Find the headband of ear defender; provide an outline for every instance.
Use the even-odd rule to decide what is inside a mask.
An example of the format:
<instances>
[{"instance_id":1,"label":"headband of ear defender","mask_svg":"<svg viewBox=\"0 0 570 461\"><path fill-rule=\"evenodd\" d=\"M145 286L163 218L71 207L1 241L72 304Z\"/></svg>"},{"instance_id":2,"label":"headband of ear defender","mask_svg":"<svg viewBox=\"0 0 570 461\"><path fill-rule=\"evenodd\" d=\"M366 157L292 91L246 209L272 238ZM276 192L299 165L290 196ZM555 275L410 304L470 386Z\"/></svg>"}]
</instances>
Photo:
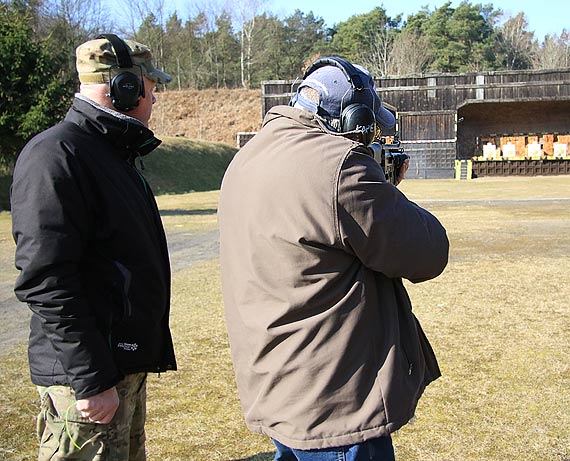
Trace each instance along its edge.
<instances>
[{"instance_id":1,"label":"headband of ear defender","mask_svg":"<svg viewBox=\"0 0 570 461\"><path fill-rule=\"evenodd\" d=\"M138 106L140 97L145 97L144 83L142 69L138 66L133 64L128 48L125 42L115 34L101 34L96 38L103 38L108 40L111 44L115 53L117 65L112 66L109 71L110 75L110 92L111 101L114 107L119 110L125 112L132 110ZM131 69L135 67L139 67L140 76L131 71L121 70L111 77L111 71L116 68L121 69Z\"/></svg>"},{"instance_id":2,"label":"headband of ear defender","mask_svg":"<svg viewBox=\"0 0 570 461\"><path fill-rule=\"evenodd\" d=\"M376 118L374 112L375 108L363 103L351 103L344 107L344 95L340 103L340 127L339 131L342 133L355 132L360 132L362 136L362 141L365 145L369 145L373 141L376 131ZM326 57L318 59L311 64L306 71L303 77L303 81L313 73L319 69L328 66L333 66L341 70L351 87L349 99L362 92L374 91L364 83L361 77L361 72L358 71L355 66L346 60L339 57ZM374 98L371 97L372 104L374 105Z\"/></svg>"},{"instance_id":3,"label":"headband of ear defender","mask_svg":"<svg viewBox=\"0 0 570 461\"><path fill-rule=\"evenodd\" d=\"M360 76L356 68L348 61L339 57L325 57L318 59L311 64L306 71L303 77L303 81L312 73L319 68L327 66L334 66L342 70L347 79L354 89L360 91L364 89L364 86Z\"/></svg>"}]
</instances>

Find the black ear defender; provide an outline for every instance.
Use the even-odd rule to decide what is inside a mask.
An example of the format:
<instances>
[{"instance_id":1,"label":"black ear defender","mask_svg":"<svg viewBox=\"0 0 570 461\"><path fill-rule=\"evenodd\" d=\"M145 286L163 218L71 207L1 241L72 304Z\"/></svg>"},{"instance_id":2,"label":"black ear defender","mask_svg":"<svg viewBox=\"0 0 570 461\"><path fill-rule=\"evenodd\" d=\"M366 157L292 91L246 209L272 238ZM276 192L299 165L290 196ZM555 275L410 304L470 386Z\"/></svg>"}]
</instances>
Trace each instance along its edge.
<instances>
[{"instance_id":1,"label":"black ear defender","mask_svg":"<svg viewBox=\"0 0 570 461\"><path fill-rule=\"evenodd\" d=\"M342 112L340 119L340 124L342 132L350 132L357 131L362 134L362 143L366 145L370 145L374 139L376 132L376 120L373 112L367 105L358 103L348 105Z\"/></svg>"},{"instance_id":2,"label":"black ear defender","mask_svg":"<svg viewBox=\"0 0 570 461\"><path fill-rule=\"evenodd\" d=\"M139 97L145 97L145 91L142 70L139 66L135 66L132 61L128 48L125 42L115 34L101 34L96 38L106 38L111 44L115 53L117 64L111 67L109 71L110 82L109 84L111 101L114 107L119 110L125 112L131 111L139 105ZM134 67L139 67L140 71L140 76L131 71L119 70L122 69L130 69ZM113 70L118 68L119 71L112 75Z\"/></svg>"},{"instance_id":3,"label":"black ear defender","mask_svg":"<svg viewBox=\"0 0 570 461\"><path fill-rule=\"evenodd\" d=\"M376 131L376 121L373 109L362 103L353 103L342 109L342 102L341 101L340 129L341 133L359 131L362 133L362 141L365 145L369 145L373 141ZM306 71L303 77L303 81L313 72L319 68L327 66L334 66L342 70L349 83L355 91L373 91L369 88L365 87L360 75L355 67L349 62L344 59L337 57L327 57L318 59L311 64Z\"/></svg>"}]
</instances>

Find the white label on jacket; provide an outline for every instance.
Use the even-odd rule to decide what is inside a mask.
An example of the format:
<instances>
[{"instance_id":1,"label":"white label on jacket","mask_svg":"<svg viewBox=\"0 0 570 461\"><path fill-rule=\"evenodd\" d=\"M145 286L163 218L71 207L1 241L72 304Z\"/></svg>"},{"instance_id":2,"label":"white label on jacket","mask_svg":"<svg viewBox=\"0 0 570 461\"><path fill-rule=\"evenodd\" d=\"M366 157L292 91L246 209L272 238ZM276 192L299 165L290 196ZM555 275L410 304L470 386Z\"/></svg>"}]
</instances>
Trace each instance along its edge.
<instances>
[{"instance_id":1,"label":"white label on jacket","mask_svg":"<svg viewBox=\"0 0 570 461\"><path fill-rule=\"evenodd\" d=\"M138 344L136 343L125 343L121 342L117 344L117 348L121 349L125 351L136 351L138 348Z\"/></svg>"}]
</instances>

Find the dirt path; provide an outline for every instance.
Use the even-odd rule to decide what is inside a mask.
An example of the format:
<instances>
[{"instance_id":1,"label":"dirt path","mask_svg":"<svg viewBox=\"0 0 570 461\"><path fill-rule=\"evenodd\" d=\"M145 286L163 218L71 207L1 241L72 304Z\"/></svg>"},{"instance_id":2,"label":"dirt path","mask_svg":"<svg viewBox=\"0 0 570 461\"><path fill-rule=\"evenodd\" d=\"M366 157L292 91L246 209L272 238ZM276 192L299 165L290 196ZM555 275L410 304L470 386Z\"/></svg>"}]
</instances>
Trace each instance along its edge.
<instances>
[{"instance_id":1,"label":"dirt path","mask_svg":"<svg viewBox=\"0 0 570 461\"><path fill-rule=\"evenodd\" d=\"M13 292L13 281L0 282L0 356L10 352L16 346L22 344L26 341L29 329L29 321L31 313L27 306L16 299ZM172 232L167 234L171 263L173 273L191 266L196 263L215 258L218 253L218 231L215 230L190 237L184 232Z\"/></svg>"}]
</instances>

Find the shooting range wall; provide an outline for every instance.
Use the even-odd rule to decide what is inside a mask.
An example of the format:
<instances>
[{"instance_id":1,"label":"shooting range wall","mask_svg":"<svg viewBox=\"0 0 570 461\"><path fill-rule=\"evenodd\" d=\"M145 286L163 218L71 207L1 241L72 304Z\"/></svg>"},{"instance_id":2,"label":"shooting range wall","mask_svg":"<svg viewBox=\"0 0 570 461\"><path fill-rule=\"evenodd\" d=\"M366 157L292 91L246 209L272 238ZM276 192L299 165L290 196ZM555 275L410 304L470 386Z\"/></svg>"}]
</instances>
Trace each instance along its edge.
<instances>
[{"instance_id":1,"label":"shooting range wall","mask_svg":"<svg viewBox=\"0 0 570 461\"><path fill-rule=\"evenodd\" d=\"M538 71L509 71L456 74L425 74L403 77L389 77L376 80L377 89L386 106L397 114L397 126L403 146L410 157L409 178L452 178L455 173L455 160L473 159L473 171L475 175L509 175L523 170L527 175L553 170L544 167L544 161L570 162L570 68ZM280 80L262 82L262 116L274 105L287 104L298 82ZM477 162L525 161L524 168L479 168ZM553 169L563 174L568 169L564 165ZM535 164L538 171L532 171Z\"/></svg>"}]
</instances>

